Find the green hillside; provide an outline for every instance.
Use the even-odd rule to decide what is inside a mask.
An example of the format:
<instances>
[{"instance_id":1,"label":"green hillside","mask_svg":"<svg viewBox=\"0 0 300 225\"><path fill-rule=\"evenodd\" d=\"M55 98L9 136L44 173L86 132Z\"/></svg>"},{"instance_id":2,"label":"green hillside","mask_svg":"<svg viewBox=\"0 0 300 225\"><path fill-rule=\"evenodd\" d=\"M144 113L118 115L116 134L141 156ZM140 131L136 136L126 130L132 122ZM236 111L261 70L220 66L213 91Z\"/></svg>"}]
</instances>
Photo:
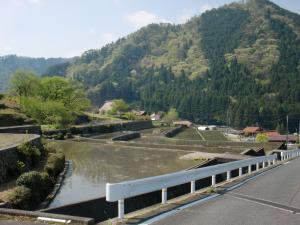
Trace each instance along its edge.
<instances>
[{"instance_id":1,"label":"green hillside","mask_svg":"<svg viewBox=\"0 0 300 225\"><path fill-rule=\"evenodd\" d=\"M171 107L175 107L179 111L180 116L198 122L226 122L227 111L233 126L238 127L258 123L266 127L274 129L284 123L286 114L290 115L292 126L296 127L298 120L292 119L300 116L300 16L296 14L283 9L267 0L249 0L242 3L233 3L192 18L185 24L181 25L161 24L153 24L143 28L132 34L98 50L89 50L68 65L64 64L55 67L52 72L70 77L83 83L89 96L96 106L108 99L121 98L144 109L152 111L167 110Z\"/></svg>"},{"instance_id":2,"label":"green hillside","mask_svg":"<svg viewBox=\"0 0 300 225\"><path fill-rule=\"evenodd\" d=\"M60 58L48 58L50 59L40 58L21 57L14 55L8 55L6 56L1 56L0 59L0 93L6 91L8 88L11 75L17 70L24 70L33 72L39 75L41 75L46 72L47 68L53 65L55 65L61 63L66 62L66 59Z\"/></svg>"}]
</instances>

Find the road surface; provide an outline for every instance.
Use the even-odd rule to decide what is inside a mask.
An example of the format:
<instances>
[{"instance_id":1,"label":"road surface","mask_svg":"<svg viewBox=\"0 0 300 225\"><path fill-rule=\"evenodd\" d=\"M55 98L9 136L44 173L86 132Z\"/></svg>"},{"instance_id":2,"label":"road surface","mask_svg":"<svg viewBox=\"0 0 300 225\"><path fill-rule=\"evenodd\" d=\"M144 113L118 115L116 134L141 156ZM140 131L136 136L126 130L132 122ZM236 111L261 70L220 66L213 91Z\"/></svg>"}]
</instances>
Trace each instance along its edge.
<instances>
[{"instance_id":1,"label":"road surface","mask_svg":"<svg viewBox=\"0 0 300 225\"><path fill-rule=\"evenodd\" d=\"M296 159L271 170L253 179L240 187L226 193L206 202L181 210L177 213L151 224L160 225L300 225L300 158Z\"/></svg>"}]
</instances>

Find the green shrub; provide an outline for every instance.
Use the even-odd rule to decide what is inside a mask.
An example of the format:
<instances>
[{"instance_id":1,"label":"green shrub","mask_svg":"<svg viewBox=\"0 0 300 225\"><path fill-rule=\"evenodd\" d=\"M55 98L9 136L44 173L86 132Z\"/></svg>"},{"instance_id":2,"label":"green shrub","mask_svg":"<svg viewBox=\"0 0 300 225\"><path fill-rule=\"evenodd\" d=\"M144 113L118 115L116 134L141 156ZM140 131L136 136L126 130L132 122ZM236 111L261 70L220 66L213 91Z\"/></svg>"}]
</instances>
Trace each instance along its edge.
<instances>
[{"instance_id":1,"label":"green shrub","mask_svg":"<svg viewBox=\"0 0 300 225\"><path fill-rule=\"evenodd\" d=\"M4 94L1 94L0 92L0 99L1 101L4 97Z\"/></svg>"},{"instance_id":2,"label":"green shrub","mask_svg":"<svg viewBox=\"0 0 300 225\"><path fill-rule=\"evenodd\" d=\"M16 165L17 173L20 174L24 173L26 169L26 164L23 162L18 160L16 163Z\"/></svg>"},{"instance_id":3,"label":"green shrub","mask_svg":"<svg viewBox=\"0 0 300 225\"><path fill-rule=\"evenodd\" d=\"M30 172L24 173L17 179L16 184L19 186L25 185L24 186L33 190L38 189L40 185L42 182L42 177L40 173L36 171L32 171Z\"/></svg>"},{"instance_id":4,"label":"green shrub","mask_svg":"<svg viewBox=\"0 0 300 225\"><path fill-rule=\"evenodd\" d=\"M49 176L53 177L57 177L59 174L64 168L65 161L65 157L63 153L54 153L56 154L51 154L48 158L45 168L45 170L49 175Z\"/></svg>"},{"instance_id":5,"label":"green shrub","mask_svg":"<svg viewBox=\"0 0 300 225\"><path fill-rule=\"evenodd\" d=\"M32 204L36 204L43 200L48 194L51 190L52 184L51 180L48 174L44 172L42 173L36 171L32 171L23 174L18 178L16 182L18 186L24 186L32 190Z\"/></svg>"},{"instance_id":6,"label":"green shrub","mask_svg":"<svg viewBox=\"0 0 300 225\"><path fill-rule=\"evenodd\" d=\"M9 194L7 199L13 208L22 209L29 209L31 206L31 201L32 193L31 189L28 188L24 186L17 186L19 187L15 187Z\"/></svg>"},{"instance_id":7,"label":"green shrub","mask_svg":"<svg viewBox=\"0 0 300 225\"><path fill-rule=\"evenodd\" d=\"M25 162L29 160L31 164L32 163L34 165L38 163L41 157L41 153L39 149L35 146L32 144L28 142L25 143L18 147L18 152L22 161Z\"/></svg>"}]
</instances>

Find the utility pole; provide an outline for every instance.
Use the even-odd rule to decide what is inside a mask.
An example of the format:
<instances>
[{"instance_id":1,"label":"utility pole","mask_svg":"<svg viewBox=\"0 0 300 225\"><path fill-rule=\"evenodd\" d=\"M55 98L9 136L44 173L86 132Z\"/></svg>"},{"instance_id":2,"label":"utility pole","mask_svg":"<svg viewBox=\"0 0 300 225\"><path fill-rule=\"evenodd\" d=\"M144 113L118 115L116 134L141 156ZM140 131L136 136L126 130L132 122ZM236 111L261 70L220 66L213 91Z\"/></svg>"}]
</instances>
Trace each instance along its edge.
<instances>
[{"instance_id":1,"label":"utility pole","mask_svg":"<svg viewBox=\"0 0 300 225\"><path fill-rule=\"evenodd\" d=\"M229 133L229 111L227 110L226 120L227 128L227 137Z\"/></svg>"},{"instance_id":2,"label":"utility pole","mask_svg":"<svg viewBox=\"0 0 300 225\"><path fill-rule=\"evenodd\" d=\"M288 134L289 136L289 128L288 124L289 118L287 114L286 120L287 124L287 128L286 141L286 146L288 143L289 139Z\"/></svg>"},{"instance_id":3,"label":"utility pole","mask_svg":"<svg viewBox=\"0 0 300 225\"><path fill-rule=\"evenodd\" d=\"M299 123L298 136L298 146L300 143L300 121Z\"/></svg>"}]
</instances>

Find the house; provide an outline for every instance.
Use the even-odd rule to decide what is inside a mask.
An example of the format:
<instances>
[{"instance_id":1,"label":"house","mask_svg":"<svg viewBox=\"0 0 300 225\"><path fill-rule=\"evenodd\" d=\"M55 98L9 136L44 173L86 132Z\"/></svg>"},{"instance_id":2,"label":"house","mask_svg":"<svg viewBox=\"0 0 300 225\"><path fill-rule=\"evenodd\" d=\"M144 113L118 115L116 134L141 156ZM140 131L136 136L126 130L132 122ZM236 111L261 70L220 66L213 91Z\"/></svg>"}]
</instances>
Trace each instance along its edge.
<instances>
[{"instance_id":1,"label":"house","mask_svg":"<svg viewBox=\"0 0 300 225\"><path fill-rule=\"evenodd\" d=\"M177 121L172 123L176 126L181 126L190 127L194 124L193 123L187 120L182 120L184 121Z\"/></svg>"},{"instance_id":2,"label":"house","mask_svg":"<svg viewBox=\"0 0 300 225\"><path fill-rule=\"evenodd\" d=\"M143 116L147 115L147 112L145 111L132 110L132 114L133 113L137 116Z\"/></svg>"},{"instance_id":3,"label":"house","mask_svg":"<svg viewBox=\"0 0 300 225\"><path fill-rule=\"evenodd\" d=\"M208 126L198 126L198 130L202 131L206 131L210 129L209 128Z\"/></svg>"},{"instance_id":4,"label":"house","mask_svg":"<svg viewBox=\"0 0 300 225\"><path fill-rule=\"evenodd\" d=\"M263 131L263 129L259 127L247 127L243 129L243 132L246 134L255 135L262 131Z\"/></svg>"},{"instance_id":5,"label":"house","mask_svg":"<svg viewBox=\"0 0 300 225\"><path fill-rule=\"evenodd\" d=\"M112 110L113 105L113 101L111 100L107 101L105 101L105 102L99 109L99 114L103 115L108 113L108 111Z\"/></svg>"},{"instance_id":6,"label":"house","mask_svg":"<svg viewBox=\"0 0 300 225\"><path fill-rule=\"evenodd\" d=\"M209 125L205 126L198 126L198 130L203 131L213 130L217 130L217 126L213 125Z\"/></svg>"},{"instance_id":7,"label":"house","mask_svg":"<svg viewBox=\"0 0 300 225\"><path fill-rule=\"evenodd\" d=\"M163 116L163 112L157 112L159 113L154 113L150 115L150 117L152 121L156 121L161 120Z\"/></svg>"},{"instance_id":8,"label":"house","mask_svg":"<svg viewBox=\"0 0 300 225\"><path fill-rule=\"evenodd\" d=\"M269 142L286 142L287 138L287 136L285 135L279 135L275 136L269 136L268 139ZM288 135L288 142L291 143L296 143L298 139L296 136L292 135Z\"/></svg>"}]
</instances>

